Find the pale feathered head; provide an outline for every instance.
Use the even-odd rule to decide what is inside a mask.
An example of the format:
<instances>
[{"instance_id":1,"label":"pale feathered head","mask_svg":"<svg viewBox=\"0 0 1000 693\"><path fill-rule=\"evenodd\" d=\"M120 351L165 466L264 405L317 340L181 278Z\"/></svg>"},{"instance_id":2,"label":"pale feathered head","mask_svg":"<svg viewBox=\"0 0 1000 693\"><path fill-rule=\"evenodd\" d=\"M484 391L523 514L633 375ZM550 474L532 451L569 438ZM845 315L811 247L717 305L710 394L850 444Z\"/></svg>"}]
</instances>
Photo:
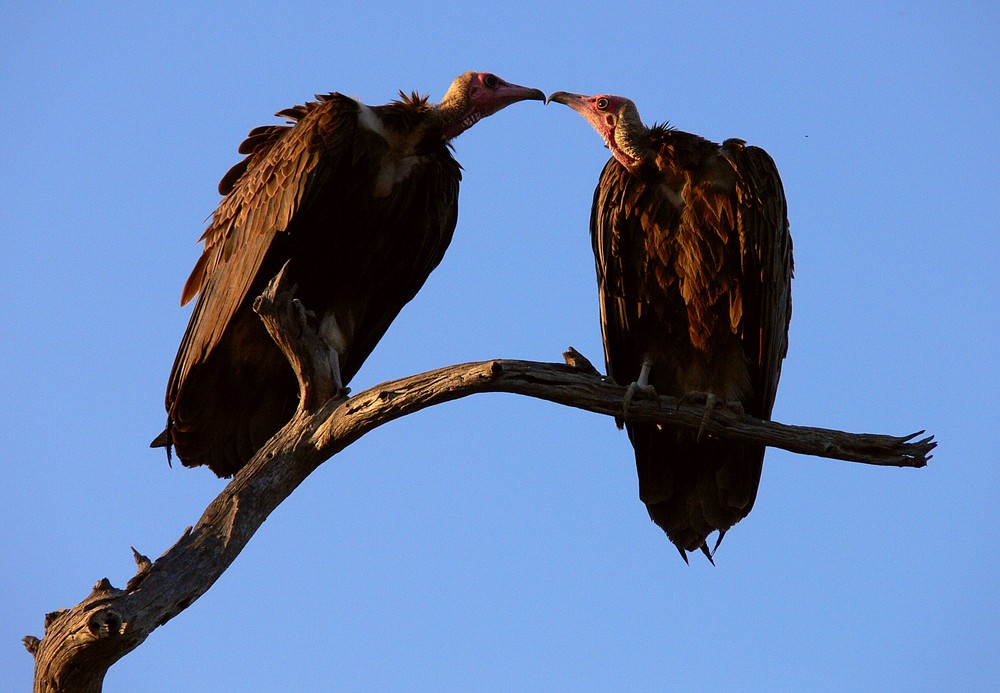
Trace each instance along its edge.
<instances>
[{"instance_id":1,"label":"pale feathered head","mask_svg":"<svg viewBox=\"0 0 1000 693\"><path fill-rule=\"evenodd\" d=\"M437 107L444 124L443 132L446 139L451 139L459 135L480 120L497 112L509 105L524 100L538 100L545 101L545 95L540 90L521 86L507 82L493 74L469 71L459 76L453 82Z\"/></svg>"}]
</instances>

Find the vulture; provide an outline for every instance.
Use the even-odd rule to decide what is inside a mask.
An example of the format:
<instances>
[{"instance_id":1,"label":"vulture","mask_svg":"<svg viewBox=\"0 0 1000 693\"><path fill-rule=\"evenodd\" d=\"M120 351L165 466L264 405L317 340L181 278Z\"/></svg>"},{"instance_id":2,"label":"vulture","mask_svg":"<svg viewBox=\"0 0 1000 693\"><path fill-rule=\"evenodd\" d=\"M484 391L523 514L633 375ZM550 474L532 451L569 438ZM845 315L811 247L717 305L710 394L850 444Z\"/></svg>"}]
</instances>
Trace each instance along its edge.
<instances>
[{"instance_id":1,"label":"vulture","mask_svg":"<svg viewBox=\"0 0 1000 693\"><path fill-rule=\"evenodd\" d=\"M201 239L204 249L182 290L181 305L198 297L173 365L166 392L167 428L151 445L172 448L185 466L207 466L220 477L232 476L291 418L297 406L298 386L293 370L251 307L254 300L283 266L304 307L315 316L319 333L335 352L340 367L334 381L342 388L350 381L404 305L412 299L444 255L455 229L461 168L450 152L452 140L482 119L520 100L546 100L543 92L509 83L491 73L467 72L455 79L438 105L415 93L383 106L370 106L336 92L317 96L317 100L277 112L288 124L255 127L238 149L246 157L225 174L218 186L222 199Z\"/></svg>"},{"instance_id":2,"label":"vulture","mask_svg":"<svg viewBox=\"0 0 1000 693\"><path fill-rule=\"evenodd\" d=\"M774 162L764 150L733 138L720 144L664 125L644 126L632 100L612 95L587 96L558 91L548 98L578 111L602 137L612 156L603 168L594 196L590 224L597 275L603 345L608 376L621 384L630 383L620 427L625 424L635 455L640 496L652 520L665 532L687 562L687 552L701 550L711 560L726 531L750 513L757 495L765 449L762 445L722 440L696 432L627 421L628 402L633 395L656 393L706 402L706 409L720 404L764 420L770 418L784 356L791 311L792 247L783 188ZM705 539L717 530L719 538L710 552Z\"/></svg>"}]
</instances>

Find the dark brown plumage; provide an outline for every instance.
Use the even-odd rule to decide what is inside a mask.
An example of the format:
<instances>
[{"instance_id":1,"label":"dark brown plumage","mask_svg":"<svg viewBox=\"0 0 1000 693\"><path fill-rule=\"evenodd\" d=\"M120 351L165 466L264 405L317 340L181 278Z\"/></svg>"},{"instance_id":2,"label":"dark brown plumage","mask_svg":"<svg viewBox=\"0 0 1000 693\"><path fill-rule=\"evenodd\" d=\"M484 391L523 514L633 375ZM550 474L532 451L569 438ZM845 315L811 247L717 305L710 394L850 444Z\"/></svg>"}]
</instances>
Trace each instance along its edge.
<instances>
[{"instance_id":1,"label":"dark brown plumage","mask_svg":"<svg viewBox=\"0 0 1000 693\"><path fill-rule=\"evenodd\" d=\"M636 383L631 392L650 384L658 393L676 396L707 395L758 418L770 419L786 346L791 309L792 248L783 189L775 165L765 151L731 138L720 145L695 135L660 126L644 127L632 101L611 95L586 96L558 92L549 98L578 110L604 138L613 155L603 169L595 194L590 222L596 263L607 373L621 384ZM705 539L716 530L721 536L752 510L760 480L765 447L728 441L648 424L625 423L636 457L640 496L650 515L682 553L701 549L711 558Z\"/></svg>"},{"instance_id":2,"label":"dark brown plumage","mask_svg":"<svg viewBox=\"0 0 1000 693\"><path fill-rule=\"evenodd\" d=\"M167 429L152 445L172 446L185 466L208 465L218 476L234 475L291 416L297 404L298 386L293 371L251 308L254 299L285 263L301 303L317 316L320 332L338 354L341 387L350 381L403 306L411 300L443 257L456 226L460 168L449 150L449 141L480 120L519 100L544 100L543 92L510 84L490 74L470 72L457 77L439 105L413 94L384 106L369 107L338 93L317 96L317 101L278 112L291 123L254 128L238 150L247 156L224 176L219 187L223 198L202 238L204 249L182 291L182 304L199 296L171 372L166 395Z\"/></svg>"}]
</instances>

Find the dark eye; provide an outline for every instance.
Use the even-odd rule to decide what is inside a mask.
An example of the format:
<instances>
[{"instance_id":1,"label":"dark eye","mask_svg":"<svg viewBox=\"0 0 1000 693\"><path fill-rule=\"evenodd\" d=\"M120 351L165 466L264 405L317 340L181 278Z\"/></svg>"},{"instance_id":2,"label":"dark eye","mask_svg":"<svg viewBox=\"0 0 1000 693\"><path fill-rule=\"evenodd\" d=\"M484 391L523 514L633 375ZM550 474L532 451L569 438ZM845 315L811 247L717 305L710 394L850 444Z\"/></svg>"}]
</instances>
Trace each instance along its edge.
<instances>
[{"instance_id":1,"label":"dark eye","mask_svg":"<svg viewBox=\"0 0 1000 693\"><path fill-rule=\"evenodd\" d=\"M598 109L603 111L607 110L610 104L609 99L601 97L597 99L596 105Z\"/></svg>"},{"instance_id":2,"label":"dark eye","mask_svg":"<svg viewBox=\"0 0 1000 693\"><path fill-rule=\"evenodd\" d=\"M485 74L483 77L483 84L487 87L492 89L497 87L499 84L499 79L495 75L489 74Z\"/></svg>"}]
</instances>

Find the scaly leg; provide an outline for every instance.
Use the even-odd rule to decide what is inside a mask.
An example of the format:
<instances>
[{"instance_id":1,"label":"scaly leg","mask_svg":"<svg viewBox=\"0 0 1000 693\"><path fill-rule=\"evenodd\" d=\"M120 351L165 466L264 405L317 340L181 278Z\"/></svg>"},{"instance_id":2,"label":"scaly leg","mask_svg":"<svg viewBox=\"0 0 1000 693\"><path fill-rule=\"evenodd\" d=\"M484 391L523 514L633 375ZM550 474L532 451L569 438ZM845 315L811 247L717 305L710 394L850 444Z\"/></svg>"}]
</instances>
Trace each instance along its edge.
<instances>
[{"instance_id":1,"label":"scaly leg","mask_svg":"<svg viewBox=\"0 0 1000 693\"><path fill-rule=\"evenodd\" d=\"M680 402L685 403L699 403L704 402L705 407L696 439L699 443L711 416L712 411L716 408L722 406L736 413L743 414L744 410L742 403L738 400L731 400L724 403L712 392L693 391L689 391L680 398Z\"/></svg>"},{"instance_id":2,"label":"scaly leg","mask_svg":"<svg viewBox=\"0 0 1000 693\"><path fill-rule=\"evenodd\" d=\"M628 411L632 399L638 395L649 398L655 398L657 395L655 388L649 384L649 378L653 362L651 356L647 354L643 359L638 380L630 384L627 389L624 397L623 408L623 419L628 421Z\"/></svg>"}]
</instances>

